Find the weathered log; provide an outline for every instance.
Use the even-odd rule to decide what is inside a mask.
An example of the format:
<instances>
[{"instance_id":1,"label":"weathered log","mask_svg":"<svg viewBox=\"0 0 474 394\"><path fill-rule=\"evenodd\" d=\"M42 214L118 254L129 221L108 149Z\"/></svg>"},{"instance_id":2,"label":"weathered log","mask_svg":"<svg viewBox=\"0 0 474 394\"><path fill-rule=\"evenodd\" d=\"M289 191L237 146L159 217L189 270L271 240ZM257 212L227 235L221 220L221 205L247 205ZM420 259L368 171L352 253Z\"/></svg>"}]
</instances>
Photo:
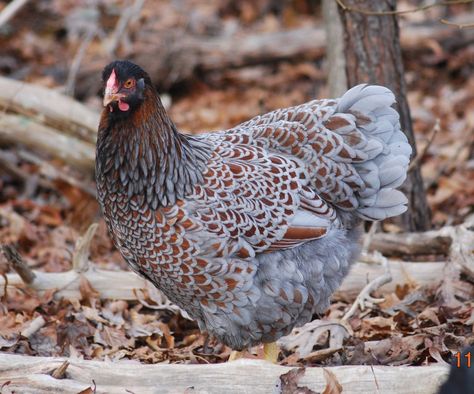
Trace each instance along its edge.
<instances>
[{"instance_id":1,"label":"weathered log","mask_svg":"<svg viewBox=\"0 0 474 394\"><path fill-rule=\"evenodd\" d=\"M380 233L374 234L369 245L369 251L378 251L386 256L395 256L434 255L448 255L450 247L452 243L452 239L444 229L437 231L432 231L417 233Z\"/></svg>"},{"instance_id":2,"label":"weathered log","mask_svg":"<svg viewBox=\"0 0 474 394\"><path fill-rule=\"evenodd\" d=\"M99 114L89 109L82 104L75 100L59 93L51 89L36 85L17 81L4 77L0 77L0 111L11 112L21 114L33 119L47 126L57 129L66 134L70 134L91 143L95 143L99 118ZM99 82L99 76L94 74L94 78Z\"/></svg>"},{"instance_id":3,"label":"weathered log","mask_svg":"<svg viewBox=\"0 0 474 394\"><path fill-rule=\"evenodd\" d=\"M0 384L3 384L1 393L10 394L17 391L25 394L68 393L75 394L89 388L97 390L91 392L115 394L128 392L144 394L159 393L204 393L208 394L217 393L239 394L248 392L253 394L280 392L277 388L280 384L280 376L294 368L276 365L260 360L243 359L221 364L193 365L163 364L145 365L132 361L107 362L49 357L35 357L4 354L0 354ZM326 386L324 370L332 372L345 393L365 393L430 394L435 393L448 376L448 365L436 365L421 367L368 366L308 367L298 383L299 388L306 386L315 392L323 392ZM69 363L65 372L66 379L56 379L51 376L52 372L64 365L65 361Z\"/></svg>"},{"instance_id":4,"label":"weathered log","mask_svg":"<svg viewBox=\"0 0 474 394\"><path fill-rule=\"evenodd\" d=\"M129 271L116 271L104 270L91 267L86 272L78 273L73 270L60 273L47 273L34 270L35 277L30 287L41 293L51 289L57 289L55 296L59 298L74 299L81 299L80 284L81 274L100 295L101 298L110 299L136 300L142 294L141 290L150 291L153 286L144 279ZM383 292L394 291L396 286L411 281L419 285L430 285L442 281L445 263L439 262L410 262L390 261L390 267L393 280L381 288ZM380 264L370 264L359 262L354 265L338 291L350 297L355 297L369 281L383 274L384 270ZM8 288L23 287L24 283L18 274L7 274L8 282ZM0 296L3 296L4 278L0 276Z\"/></svg>"},{"instance_id":5,"label":"weathered log","mask_svg":"<svg viewBox=\"0 0 474 394\"><path fill-rule=\"evenodd\" d=\"M159 32L145 28L138 33L133 51L130 58L147 70L155 83L162 89L168 89L175 84L188 80L199 74L213 73L231 68L243 67L266 63L270 64L281 61L317 60L325 55L326 37L323 27L307 27L277 32L241 34L231 36L211 37L195 37L184 31L175 31L168 33ZM433 42L437 42L442 48L447 47L446 51L468 45L474 38L474 29L456 29L434 20L423 24L408 24L401 29L401 45L403 50L412 51L431 50ZM80 97L85 97L96 93L98 89L98 77L107 60L93 59L84 66L78 75L77 92ZM451 20L455 23L465 23L474 19L474 14L466 13Z\"/></svg>"},{"instance_id":6,"label":"weathered log","mask_svg":"<svg viewBox=\"0 0 474 394\"><path fill-rule=\"evenodd\" d=\"M49 154L76 168L92 173L94 167L95 153L95 147L91 144L70 136L22 115L4 114L0 117L0 141L11 143L19 143L24 145L34 151L41 151Z\"/></svg>"}]
</instances>

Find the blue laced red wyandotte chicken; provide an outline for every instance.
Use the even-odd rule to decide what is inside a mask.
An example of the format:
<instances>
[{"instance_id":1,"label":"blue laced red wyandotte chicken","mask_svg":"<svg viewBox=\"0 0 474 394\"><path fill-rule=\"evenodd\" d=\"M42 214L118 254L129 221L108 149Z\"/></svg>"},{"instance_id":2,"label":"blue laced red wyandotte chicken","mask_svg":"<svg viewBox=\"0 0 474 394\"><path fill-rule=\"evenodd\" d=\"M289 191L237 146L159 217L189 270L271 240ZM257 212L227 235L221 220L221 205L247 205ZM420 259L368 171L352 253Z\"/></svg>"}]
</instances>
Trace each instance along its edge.
<instances>
[{"instance_id":1,"label":"blue laced red wyandotte chicken","mask_svg":"<svg viewBox=\"0 0 474 394\"><path fill-rule=\"evenodd\" d=\"M170 299L197 321L201 330L209 332L234 350L241 350L263 342L268 359L277 360L274 342L328 307L330 296L338 287L359 253L360 220L380 220L402 214L406 209L407 198L397 189L405 179L412 149L400 129L398 113L391 107L395 98L390 90L380 86L360 85L351 89L338 99L316 100L256 117L229 130L190 136L180 133L167 114L147 73L138 66L128 61L114 61L103 70L104 99L97 144L96 173L98 197L106 223L116 246L132 269L150 281Z\"/></svg>"}]
</instances>

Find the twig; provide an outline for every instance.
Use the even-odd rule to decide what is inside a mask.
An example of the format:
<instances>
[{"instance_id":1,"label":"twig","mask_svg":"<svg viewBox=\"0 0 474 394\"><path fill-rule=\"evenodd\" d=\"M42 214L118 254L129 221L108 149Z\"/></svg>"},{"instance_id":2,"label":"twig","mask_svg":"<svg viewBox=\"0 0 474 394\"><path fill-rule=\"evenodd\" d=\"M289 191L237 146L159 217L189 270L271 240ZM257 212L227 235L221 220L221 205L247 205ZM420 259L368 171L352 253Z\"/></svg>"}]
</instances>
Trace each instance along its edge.
<instances>
[{"instance_id":1,"label":"twig","mask_svg":"<svg viewBox=\"0 0 474 394\"><path fill-rule=\"evenodd\" d=\"M15 160L11 160L17 157L16 152L7 152L3 150L0 150L0 168L2 168L9 172L11 175L20 180L25 184L31 180L32 175L22 170L18 165L18 163L14 163ZM52 183L45 179L41 178L37 180L39 185L45 188L53 189L54 188Z\"/></svg>"},{"instance_id":2,"label":"twig","mask_svg":"<svg viewBox=\"0 0 474 394\"><path fill-rule=\"evenodd\" d=\"M1 245L0 248L7 260L11 265L14 270L16 271L23 281L25 283L29 285L33 282L36 277L36 275L29 266L25 263L23 259L16 249L11 245Z\"/></svg>"},{"instance_id":3,"label":"twig","mask_svg":"<svg viewBox=\"0 0 474 394\"><path fill-rule=\"evenodd\" d=\"M342 347L344 338L345 338L353 334L351 327L346 322L340 321L314 320L301 327L295 328L289 335L279 339L278 342L282 347L288 350L298 350L299 356L303 359L310 354L314 346L322 335L329 331L330 332L329 343L329 349L336 349Z\"/></svg>"},{"instance_id":4,"label":"twig","mask_svg":"<svg viewBox=\"0 0 474 394\"><path fill-rule=\"evenodd\" d=\"M358 306L361 310L365 310L365 303L368 302L374 304L380 303L384 301L384 299L378 299L371 296L370 293L375 290L392 281L392 277L387 259L379 253L375 252L374 257L381 261L384 268L384 273L370 282L363 288L350 308L343 317L340 321L346 322L355 312Z\"/></svg>"},{"instance_id":5,"label":"twig","mask_svg":"<svg viewBox=\"0 0 474 394\"><path fill-rule=\"evenodd\" d=\"M343 347L334 348L330 347L329 348L325 348L311 352L311 353L304 357L301 357L304 361L313 363L322 361L326 359L335 353L339 352L339 351L343 350Z\"/></svg>"},{"instance_id":6,"label":"twig","mask_svg":"<svg viewBox=\"0 0 474 394\"><path fill-rule=\"evenodd\" d=\"M0 14L0 27L2 26L10 20L28 1L29 0L13 0L4 8Z\"/></svg>"},{"instance_id":7,"label":"twig","mask_svg":"<svg viewBox=\"0 0 474 394\"><path fill-rule=\"evenodd\" d=\"M458 23L446 20L447 19L440 19L439 22L450 26L458 27L459 29L474 28L474 22L472 23Z\"/></svg>"},{"instance_id":8,"label":"twig","mask_svg":"<svg viewBox=\"0 0 474 394\"><path fill-rule=\"evenodd\" d=\"M84 235L79 238L76 242L72 260L73 266L73 270L78 273L82 273L88 270L89 266L89 261L90 245L98 227L98 223L92 223L89 227Z\"/></svg>"},{"instance_id":9,"label":"twig","mask_svg":"<svg viewBox=\"0 0 474 394\"><path fill-rule=\"evenodd\" d=\"M428 151L436 135L440 130L440 120L441 119L437 118L434 125L431 133L427 143L424 148L422 152L418 153L414 159L411 162L408 168L408 172L412 171L414 169L418 166L420 161L421 161Z\"/></svg>"},{"instance_id":10,"label":"twig","mask_svg":"<svg viewBox=\"0 0 474 394\"><path fill-rule=\"evenodd\" d=\"M29 338L42 328L46 323L45 318L44 320L43 316L38 316L23 330L21 331L21 335L26 338Z\"/></svg>"},{"instance_id":11,"label":"twig","mask_svg":"<svg viewBox=\"0 0 474 394\"><path fill-rule=\"evenodd\" d=\"M0 296L0 301L4 307L4 312L7 312L7 307L5 304L6 301L8 296L7 290L8 288L8 276L4 273L2 272L1 274L4 280L3 293L1 297Z\"/></svg>"},{"instance_id":12,"label":"twig","mask_svg":"<svg viewBox=\"0 0 474 394\"><path fill-rule=\"evenodd\" d=\"M91 183L77 179L70 175L61 171L61 169L56 167L45 160L44 160L29 151L22 150L18 151L18 157L36 165L39 167L38 171L40 175L54 181L58 180L77 188L93 197L96 197L96 190ZM40 178L38 181L41 186L49 188L54 188L51 182L47 179ZM0 151L0 165L2 160L2 151Z\"/></svg>"},{"instance_id":13,"label":"twig","mask_svg":"<svg viewBox=\"0 0 474 394\"><path fill-rule=\"evenodd\" d=\"M371 370L374 380L377 390L377 394L379 391L379 386L375 373L373 366L374 365L369 365L371 366Z\"/></svg>"},{"instance_id":14,"label":"twig","mask_svg":"<svg viewBox=\"0 0 474 394\"><path fill-rule=\"evenodd\" d=\"M123 11L121 16L117 23L116 27L113 33L113 35L106 48L109 56L113 56L122 38L125 33L129 23L139 15L143 6L145 0L135 0L133 5L129 7Z\"/></svg>"},{"instance_id":15,"label":"twig","mask_svg":"<svg viewBox=\"0 0 474 394\"><path fill-rule=\"evenodd\" d=\"M468 147L468 143L474 136L474 128L467 134L465 143L459 145L459 146L456 150L453 155L450 155L449 160L446 161L446 163L439 167L436 175L424 186L425 190L429 189L431 187L438 182L439 178L445 174L449 170L456 168L459 162L459 158L463 150Z\"/></svg>"},{"instance_id":16,"label":"twig","mask_svg":"<svg viewBox=\"0 0 474 394\"><path fill-rule=\"evenodd\" d=\"M381 11L374 11L362 9L354 7L347 6L342 0L336 0L339 6L345 11L351 12L355 12L367 15L380 15L378 16L387 15L400 15L418 12L427 10L436 7L447 6L459 4L468 4L474 2L474 0L459 0L445 1L424 5L418 7L405 10Z\"/></svg>"},{"instance_id":17,"label":"twig","mask_svg":"<svg viewBox=\"0 0 474 394\"><path fill-rule=\"evenodd\" d=\"M372 222L370 228L368 232L364 238L361 252L363 253L367 253L370 245L378 228L378 222Z\"/></svg>"},{"instance_id":18,"label":"twig","mask_svg":"<svg viewBox=\"0 0 474 394\"><path fill-rule=\"evenodd\" d=\"M70 364L66 359L60 366L55 369L54 370L51 374L51 376L55 379L62 379L65 377L66 371Z\"/></svg>"},{"instance_id":19,"label":"twig","mask_svg":"<svg viewBox=\"0 0 474 394\"><path fill-rule=\"evenodd\" d=\"M86 53L86 51L93 39L96 35L96 27L91 28L85 33L81 43L72 61L69 71L66 84L66 89L65 93L70 96L74 96L75 84L80 67L83 59Z\"/></svg>"}]
</instances>

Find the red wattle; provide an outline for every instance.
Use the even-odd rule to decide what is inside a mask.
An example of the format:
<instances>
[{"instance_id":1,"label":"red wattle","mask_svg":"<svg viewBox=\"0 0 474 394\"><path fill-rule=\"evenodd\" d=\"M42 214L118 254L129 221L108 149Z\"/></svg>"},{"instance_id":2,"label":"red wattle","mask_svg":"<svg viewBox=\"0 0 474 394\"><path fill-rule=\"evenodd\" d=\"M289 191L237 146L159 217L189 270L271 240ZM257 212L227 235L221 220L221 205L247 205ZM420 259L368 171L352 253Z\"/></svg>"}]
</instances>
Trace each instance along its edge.
<instances>
[{"instance_id":1,"label":"red wattle","mask_svg":"<svg viewBox=\"0 0 474 394\"><path fill-rule=\"evenodd\" d=\"M120 100L118 102L118 106L121 111L127 111L129 108L129 104L126 103Z\"/></svg>"}]
</instances>

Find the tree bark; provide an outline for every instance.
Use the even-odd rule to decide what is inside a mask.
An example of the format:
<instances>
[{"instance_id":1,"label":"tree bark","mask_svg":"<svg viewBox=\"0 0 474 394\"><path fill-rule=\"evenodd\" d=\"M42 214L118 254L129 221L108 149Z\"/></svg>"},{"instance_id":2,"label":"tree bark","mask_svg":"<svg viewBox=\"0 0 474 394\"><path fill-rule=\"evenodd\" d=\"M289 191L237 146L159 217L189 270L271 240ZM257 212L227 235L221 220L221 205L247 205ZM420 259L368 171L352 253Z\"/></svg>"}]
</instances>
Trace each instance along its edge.
<instances>
[{"instance_id":1,"label":"tree bark","mask_svg":"<svg viewBox=\"0 0 474 394\"><path fill-rule=\"evenodd\" d=\"M396 0L345 0L346 9L339 8L344 31L346 66L346 71L349 87L361 83L380 84L389 87L394 93L397 98L396 108L400 114L401 126L413 148L413 154L412 158L416 156L416 145L412 125L409 106L406 97L406 86L400 44L398 23L396 15L368 15L352 9L359 9L368 10L382 13L396 10ZM409 173L403 189L409 200L409 210L401 216L399 224L407 231L421 231L428 230L431 225L431 213L427 202L419 164Z\"/></svg>"},{"instance_id":2,"label":"tree bark","mask_svg":"<svg viewBox=\"0 0 474 394\"><path fill-rule=\"evenodd\" d=\"M54 393L72 394L81 393L106 393L110 394L135 393L145 394L162 393L180 393L235 394L246 393L261 394L275 392L307 392L336 392L325 388L329 387L324 375L325 370L333 372L335 380L342 386L343 393L390 393L407 394L411 393L426 394L435 393L447 378L450 366L437 364L422 367L414 366L403 366L355 365L328 367L307 367L300 381L295 379L295 386L308 388L290 389L279 389L282 375L290 371L293 367L276 365L262 360L243 359L220 364L195 365L189 364L163 364L145 365L131 360L109 361L83 360L77 357L66 358L60 357L36 357L7 354L0 354L0 386L3 393L41 394ZM65 376L62 380L52 376L60 368Z\"/></svg>"},{"instance_id":3,"label":"tree bark","mask_svg":"<svg viewBox=\"0 0 474 394\"><path fill-rule=\"evenodd\" d=\"M343 30L338 10L337 3L333 0L323 0L322 5L324 19L326 38L326 53L328 73L328 78L329 92L331 97L339 97L343 95L348 88L345 67Z\"/></svg>"}]
</instances>

